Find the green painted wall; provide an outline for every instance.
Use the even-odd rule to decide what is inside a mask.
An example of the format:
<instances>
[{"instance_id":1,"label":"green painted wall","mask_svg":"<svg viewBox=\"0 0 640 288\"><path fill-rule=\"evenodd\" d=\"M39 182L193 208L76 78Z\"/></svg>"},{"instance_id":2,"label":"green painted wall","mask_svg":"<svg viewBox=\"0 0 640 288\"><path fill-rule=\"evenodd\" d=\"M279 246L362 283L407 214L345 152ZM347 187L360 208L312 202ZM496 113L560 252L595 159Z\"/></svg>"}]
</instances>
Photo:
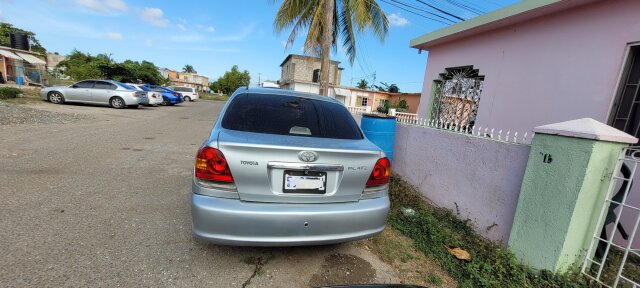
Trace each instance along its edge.
<instances>
[{"instance_id":1,"label":"green painted wall","mask_svg":"<svg viewBox=\"0 0 640 288\"><path fill-rule=\"evenodd\" d=\"M621 150L626 144L607 142L595 142L593 151L591 155L580 193L576 202L574 210L564 246L561 253L561 257L556 265L556 270L564 271L573 264L582 261L596 228L597 221L608 190L610 181L609 174L613 171L617 171L617 159Z\"/></svg>"},{"instance_id":2,"label":"green painted wall","mask_svg":"<svg viewBox=\"0 0 640 288\"><path fill-rule=\"evenodd\" d=\"M535 134L519 198L514 221L509 240L509 247L519 259L536 269L545 269L553 271L564 270L569 266L581 260L583 250L586 249L593 231L603 197L606 192L608 181L602 181L605 167L612 171L617 154L624 145L620 144L545 134Z\"/></svg>"}]
</instances>

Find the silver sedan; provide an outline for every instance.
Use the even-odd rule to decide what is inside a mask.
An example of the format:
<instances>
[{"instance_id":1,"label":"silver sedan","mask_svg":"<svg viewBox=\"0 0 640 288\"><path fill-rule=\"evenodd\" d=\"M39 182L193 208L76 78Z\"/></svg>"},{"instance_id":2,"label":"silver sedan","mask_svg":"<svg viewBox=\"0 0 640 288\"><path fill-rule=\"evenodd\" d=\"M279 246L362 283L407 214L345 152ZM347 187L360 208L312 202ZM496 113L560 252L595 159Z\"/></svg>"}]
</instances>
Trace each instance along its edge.
<instances>
[{"instance_id":1,"label":"silver sedan","mask_svg":"<svg viewBox=\"0 0 640 288\"><path fill-rule=\"evenodd\" d=\"M270 246L310 245L343 242L371 237L383 231L389 207L388 186L390 174L390 163L382 150L365 138L354 119L342 104L328 97L277 89L242 87L232 95L197 154L192 185L192 228L195 236L209 242L231 245Z\"/></svg>"},{"instance_id":2,"label":"silver sedan","mask_svg":"<svg viewBox=\"0 0 640 288\"><path fill-rule=\"evenodd\" d=\"M69 86L58 86L43 88L40 93L40 97L44 100L49 101L55 104L61 104L67 102L72 102L93 104L102 105L108 105L114 108L137 107L142 103L146 103L145 95L135 90L135 88L125 84L116 81L106 80L84 80Z\"/></svg>"}]
</instances>

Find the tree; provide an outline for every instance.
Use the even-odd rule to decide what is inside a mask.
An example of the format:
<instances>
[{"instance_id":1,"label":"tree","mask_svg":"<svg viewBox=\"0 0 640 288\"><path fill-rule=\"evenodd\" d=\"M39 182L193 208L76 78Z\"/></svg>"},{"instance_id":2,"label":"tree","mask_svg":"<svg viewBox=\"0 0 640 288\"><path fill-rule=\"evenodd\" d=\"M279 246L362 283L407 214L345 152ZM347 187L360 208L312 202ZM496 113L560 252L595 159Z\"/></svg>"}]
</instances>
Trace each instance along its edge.
<instances>
[{"instance_id":1,"label":"tree","mask_svg":"<svg viewBox=\"0 0 640 288\"><path fill-rule=\"evenodd\" d=\"M362 79L358 82L357 87L357 88L364 89L368 89L369 86L367 81L366 79Z\"/></svg>"},{"instance_id":2,"label":"tree","mask_svg":"<svg viewBox=\"0 0 640 288\"><path fill-rule=\"evenodd\" d=\"M112 59L110 55L104 54L99 54L95 56L83 53L77 50L73 50L64 61L62 61L57 65L67 75L76 80L81 80L94 78L109 79L122 82L138 82L154 84L158 85L167 83L167 80L162 76L153 63L146 61L140 62L129 60L120 63Z\"/></svg>"},{"instance_id":3,"label":"tree","mask_svg":"<svg viewBox=\"0 0 640 288\"><path fill-rule=\"evenodd\" d=\"M399 87L395 84L388 84L384 82L380 82L381 85L373 85L373 87L379 91L386 92L396 93L400 92Z\"/></svg>"},{"instance_id":4,"label":"tree","mask_svg":"<svg viewBox=\"0 0 640 288\"><path fill-rule=\"evenodd\" d=\"M226 71L223 76L220 77L215 81L210 84L211 91L221 92L228 95L232 93L238 88L242 86L248 86L250 82L250 73L246 70L240 72L238 66L234 65L230 71Z\"/></svg>"},{"instance_id":5,"label":"tree","mask_svg":"<svg viewBox=\"0 0 640 288\"><path fill-rule=\"evenodd\" d=\"M39 40L35 37L35 33L29 31L14 27L11 23L0 23L0 46L10 46L10 42L9 33L20 32L18 33L23 33L26 35L30 42L31 51L40 53L45 54L47 50L40 44Z\"/></svg>"},{"instance_id":6,"label":"tree","mask_svg":"<svg viewBox=\"0 0 640 288\"><path fill-rule=\"evenodd\" d=\"M387 34L389 24L386 16L375 0L284 0L276 15L274 27L277 32L291 28L291 32L287 41L287 46L291 45L300 31L307 32L304 47L305 53L321 57L320 95L328 95L329 73L321 73L329 70L330 56L330 47L336 51L339 35L342 39L342 46L345 50L351 64L353 64L356 54L356 41L355 32L363 32L371 29L379 40L383 41ZM331 33L323 33L323 31L331 31Z\"/></svg>"},{"instance_id":7,"label":"tree","mask_svg":"<svg viewBox=\"0 0 640 288\"><path fill-rule=\"evenodd\" d=\"M197 71L193 68L194 67L188 64L186 64L183 68L183 72L188 73L197 73Z\"/></svg>"}]
</instances>

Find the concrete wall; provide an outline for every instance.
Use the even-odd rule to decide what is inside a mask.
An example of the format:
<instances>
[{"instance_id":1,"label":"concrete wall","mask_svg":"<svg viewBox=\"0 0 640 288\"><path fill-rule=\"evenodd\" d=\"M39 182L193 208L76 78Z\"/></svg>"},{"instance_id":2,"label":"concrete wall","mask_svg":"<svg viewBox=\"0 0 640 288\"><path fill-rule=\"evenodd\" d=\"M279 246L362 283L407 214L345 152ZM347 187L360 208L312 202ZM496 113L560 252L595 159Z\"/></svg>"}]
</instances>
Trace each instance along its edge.
<instances>
[{"instance_id":1,"label":"concrete wall","mask_svg":"<svg viewBox=\"0 0 640 288\"><path fill-rule=\"evenodd\" d=\"M638 16L640 0L612 0L596 2L508 27L487 32L434 47L429 52L422 97L419 113L424 118L429 101L432 81L448 67L472 65L485 77L484 90L481 97L477 121L477 125L515 131L531 131L534 126L588 117L607 123L607 117L622 68L628 43L640 41L640 22Z\"/></svg>"},{"instance_id":2,"label":"concrete wall","mask_svg":"<svg viewBox=\"0 0 640 288\"><path fill-rule=\"evenodd\" d=\"M477 232L488 239L500 241L506 244L509 236L525 169L531 146L500 142L436 129L402 125L398 124L397 129L392 170L418 189L424 196L438 206L447 208L458 213L461 219L470 219Z\"/></svg>"},{"instance_id":3,"label":"concrete wall","mask_svg":"<svg viewBox=\"0 0 640 288\"><path fill-rule=\"evenodd\" d=\"M288 62L284 63L281 69L281 82L286 82L290 81L299 82L312 82L313 78L313 70L320 69L321 64L318 58L309 57L296 55L292 55ZM330 73L330 78L329 83L333 85L340 85L341 79L341 71L339 68L339 62L335 61L331 61L329 73Z\"/></svg>"}]
</instances>

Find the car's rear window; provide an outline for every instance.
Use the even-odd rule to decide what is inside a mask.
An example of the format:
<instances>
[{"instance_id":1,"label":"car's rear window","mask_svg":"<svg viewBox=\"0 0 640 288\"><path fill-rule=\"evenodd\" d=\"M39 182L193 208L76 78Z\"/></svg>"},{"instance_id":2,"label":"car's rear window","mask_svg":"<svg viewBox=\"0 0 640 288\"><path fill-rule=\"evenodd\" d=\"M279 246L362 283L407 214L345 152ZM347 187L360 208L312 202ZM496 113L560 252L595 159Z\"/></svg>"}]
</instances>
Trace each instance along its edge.
<instances>
[{"instance_id":1,"label":"car's rear window","mask_svg":"<svg viewBox=\"0 0 640 288\"><path fill-rule=\"evenodd\" d=\"M355 121L346 108L339 104L321 100L272 94L257 94L246 93L235 96L226 111L221 124L223 128L233 130L260 133L340 139L364 139Z\"/></svg>"},{"instance_id":2,"label":"car's rear window","mask_svg":"<svg viewBox=\"0 0 640 288\"><path fill-rule=\"evenodd\" d=\"M118 85L126 89L133 90L137 90L136 88L130 85L115 81L114 82Z\"/></svg>"}]
</instances>

